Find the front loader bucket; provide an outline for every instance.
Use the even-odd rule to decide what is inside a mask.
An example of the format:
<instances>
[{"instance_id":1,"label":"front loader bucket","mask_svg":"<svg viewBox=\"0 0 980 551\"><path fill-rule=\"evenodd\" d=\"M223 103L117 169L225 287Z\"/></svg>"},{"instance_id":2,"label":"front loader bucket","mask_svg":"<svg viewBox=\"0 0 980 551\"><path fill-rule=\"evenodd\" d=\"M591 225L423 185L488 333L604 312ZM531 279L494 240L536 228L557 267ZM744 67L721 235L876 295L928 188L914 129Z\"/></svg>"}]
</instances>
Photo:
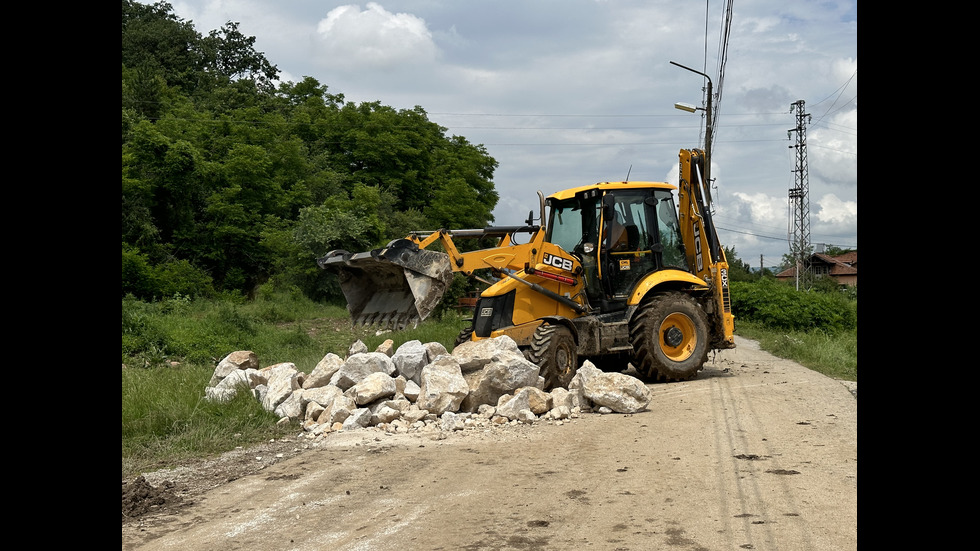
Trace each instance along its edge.
<instances>
[{"instance_id":1,"label":"front loader bucket","mask_svg":"<svg viewBox=\"0 0 980 551\"><path fill-rule=\"evenodd\" d=\"M352 320L355 325L377 325L392 329L402 329L410 325L416 325L430 314L452 282L453 276L449 256L444 253L418 249L416 244L406 239L398 239L383 248L361 253L350 253L346 251L332 251L316 261L321 268L335 270L338 274L341 288L345 295Z\"/></svg>"}]
</instances>

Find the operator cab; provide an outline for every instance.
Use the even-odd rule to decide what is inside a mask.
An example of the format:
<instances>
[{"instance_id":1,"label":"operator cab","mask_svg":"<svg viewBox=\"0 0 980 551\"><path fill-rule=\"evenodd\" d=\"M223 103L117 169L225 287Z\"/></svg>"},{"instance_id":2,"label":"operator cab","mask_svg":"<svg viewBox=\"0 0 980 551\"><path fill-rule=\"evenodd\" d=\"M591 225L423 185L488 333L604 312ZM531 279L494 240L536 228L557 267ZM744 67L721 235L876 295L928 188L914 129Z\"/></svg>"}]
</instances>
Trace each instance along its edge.
<instances>
[{"instance_id":1,"label":"operator cab","mask_svg":"<svg viewBox=\"0 0 980 551\"><path fill-rule=\"evenodd\" d=\"M603 184L580 189L571 197L552 196L547 201L550 211L546 240L573 254L583 264L586 295L591 305L599 307L601 312L611 312L624 309L631 292L645 275L664 268L675 268L688 271L671 186L631 183Z\"/></svg>"}]
</instances>

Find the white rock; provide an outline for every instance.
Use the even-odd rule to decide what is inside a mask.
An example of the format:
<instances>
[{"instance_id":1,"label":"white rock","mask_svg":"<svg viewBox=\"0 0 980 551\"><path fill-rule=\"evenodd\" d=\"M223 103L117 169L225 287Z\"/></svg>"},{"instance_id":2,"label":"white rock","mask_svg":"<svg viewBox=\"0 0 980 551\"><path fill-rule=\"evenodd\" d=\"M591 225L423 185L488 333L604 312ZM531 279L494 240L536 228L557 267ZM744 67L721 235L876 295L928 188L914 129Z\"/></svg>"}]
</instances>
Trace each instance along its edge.
<instances>
[{"instance_id":1,"label":"white rock","mask_svg":"<svg viewBox=\"0 0 980 551\"><path fill-rule=\"evenodd\" d=\"M462 374L458 363L453 356L442 356L424 367L421 374L420 392L417 401L418 408L427 410L436 415L440 415L446 411L457 411L463 400L469 392L469 388Z\"/></svg>"}]
</instances>

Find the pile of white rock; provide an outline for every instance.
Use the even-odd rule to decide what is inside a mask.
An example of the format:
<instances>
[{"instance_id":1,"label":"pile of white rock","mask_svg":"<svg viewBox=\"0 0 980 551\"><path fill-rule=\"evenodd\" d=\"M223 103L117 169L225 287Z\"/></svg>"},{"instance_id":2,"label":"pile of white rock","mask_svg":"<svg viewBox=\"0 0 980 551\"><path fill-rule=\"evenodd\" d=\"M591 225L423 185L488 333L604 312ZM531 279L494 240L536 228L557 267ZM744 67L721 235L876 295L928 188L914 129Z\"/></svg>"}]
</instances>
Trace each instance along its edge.
<instances>
[{"instance_id":1,"label":"pile of white rock","mask_svg":"<svg viewBox=\"0 0 980 551\"><path fill-rule=\"evenodd\" d=\"M234 351L220 361L205 391L206 399L220 402L232 399L239 391L251 392L266 410L280 416L280 423L298 422L311 438L334 431L376 427L395 434L436 428L446 432L480 424L532 423L540 419L563 420L583 412L634 413L646 409L652 394L640 380L623 373L606 373L585 360L568 386L544 392L538 366L527 360L511 337L500 337L462 343L449 353L441 343L409 341L394 349L390 339L371 353L361 341L355 342L345 360L329 352L308 375L289 362L259 368L258 356L250 351Z\"/></svg>"}]
</instances>

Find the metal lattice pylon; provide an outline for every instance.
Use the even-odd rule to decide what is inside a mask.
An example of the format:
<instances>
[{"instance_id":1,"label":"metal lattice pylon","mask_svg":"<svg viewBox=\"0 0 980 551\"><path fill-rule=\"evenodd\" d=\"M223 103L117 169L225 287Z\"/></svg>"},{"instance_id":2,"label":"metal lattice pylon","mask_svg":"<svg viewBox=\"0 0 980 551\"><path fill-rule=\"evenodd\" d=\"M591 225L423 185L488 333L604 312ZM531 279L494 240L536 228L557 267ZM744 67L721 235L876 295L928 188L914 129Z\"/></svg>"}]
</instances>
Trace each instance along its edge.
<instances>
[{"instance_id":1,"label":"metal lattice pylon","mask_svg":"<svg viewBox=\"0 0 980 551\"><path fill-rule=\"evenodd\" d=\"M796 112L797 120L796 127L788 131L788 136L792 136L793 131L797 134L796 146L789 146L796 149L796 162L794 187L789 189L789 198L791 203L793 215L793 231L791 249L796 264L796 289L800 288L801 284L808 290L812 281L809 258L811 252L808 187L808 176L806 142L806 124L812 120L810 115L804 112L804 99L791 104L790 113Z\"/></svg>"}]
</instances>

